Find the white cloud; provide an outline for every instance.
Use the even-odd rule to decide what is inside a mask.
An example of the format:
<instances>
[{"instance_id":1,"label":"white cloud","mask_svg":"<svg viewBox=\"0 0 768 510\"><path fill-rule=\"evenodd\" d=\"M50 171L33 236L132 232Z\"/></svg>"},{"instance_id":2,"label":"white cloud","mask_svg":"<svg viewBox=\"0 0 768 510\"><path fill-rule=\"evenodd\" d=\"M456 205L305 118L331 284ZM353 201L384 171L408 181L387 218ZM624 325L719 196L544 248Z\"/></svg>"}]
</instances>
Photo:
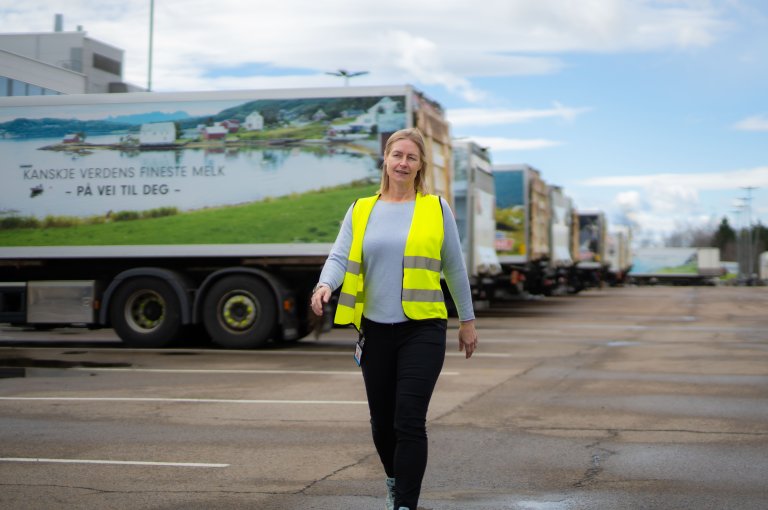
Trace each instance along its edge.
<instances>
[{"instance_id":1,"label":"white cloud","mask_svg":"<svg viewBox=\"0 0 768 510\"><path fill-rule=\"evenodd\" d=\"M557 118L568 121L573 121L577 115L590 111L590 108L576 108L566 107L556 102L551 109L531 109L515 110L491 108L458 108L447 110L448 121L454 126L460 127L469 126L484 126L504 124L511 124L528 122L532 120L547 118Z\"/></svg>"},{"instance_id":2,"label":"white cloud","mask_svg":"<svg viewBox=\"0 0 768 510\"><path fill-rule=\"evenodd\" d=\"M741 120L735 124L734 124L733 128L737 130L750 131L768 131L768 115L754 115Z\"/></svg>"},{"instance_id":3,"label":"white cloud","mask_svg":"<svg viewBox=\"0 0 768 510\"><path fill-rule=\"evenodd\" d=\"M394 64L395 68L400 70L420 83L430 85L443 85L446 89L460 93L467 100L472 102L476 101L482 97L482 93L475 91L467 79L449 70L444 63L437 43L422 36L416 36L401 30L394 30L382 36L382 47L388 48L389 58Z\"/></svg>"},{"instance_id":4,"label":"white cloud","mask_svg":"<svg viewBox=\"0 0 768 510\"><path fill-rule=\"evenodd\" d=\"M382 84L411 82L442 86L469 101L481 99L484 94L468 81L476 77L556 73L564 66L555 53L640 51L700 47L712 44L727 27L709 2L638 2L634 0L585 0L581 2L563 2L559 0L485 0L481 6L462 0L391 1L381 4L348 0L259 2L190 0L155 2L153 86L154 90L189 90L252 87L246 78L227 80L208 75L211 68L249 63L264 63L283 68L299 68L317 71L315 76L296 75L285 77L292 87L313 86L319 82L323 72L341 67L371 71L370 79ZM66 31L81 25L89 36L126 50L125 81L140 85L147 83L149 4L146 0L125 0L117 4L94 0L68 0L65 11L53 0L26 0L9 9L0 8L0 32L52 30L54 13L63 12ZM253 80L278 81L273 78L254 75ZM326 76L324 84L334 84Z\"/></svg>"},{"instance_id":5,"label":"white cloud","mask_svg":"<svg viewBox=\"0 0 768 510\"><path fill-rule=\"evenodd\" d=\"M638 233L642 232L644 238L658 242L666 236L676 231L705 227L711 228L719 222L722 217L731 213L733 209L727 205L717 207L710 203L703 203L702 194L727 190L742 194L745 187L755 187L763 189L768 187L768 166L714 173L676 174L672 173L645 175L597 177L585 180L578 186L593 187L618 188L611 203L603 204L608 209L615 210L617 216L627 219ZM760 211L760 203L753 201L753 210L756 218Z\"/></svg>"},{"instance_id":6,"label":"white cloud","mask_svg":"<svg viewBox=\"0 0 768 510\"><path fill-rule=\"evenodd\" d=\"M768 166L747 169L742 169L725 172L711 173L693 173L677 174L673 173L641 175L597 177L585 180L581 184L588 186L619 187L638 187L650 189L663 189L680 187L696 190L712 190L735 189L748 186L768 187Z\"/></svg>"},{"instance_id":7,"label":"white cloud","mask_svg":"<svg viewBox=\"0 0 768 510\"><path fill-rule=\"evenodd\" d=\"M697 189L681 184L674 184L664 181L655 181L645 187L646 195L646 201L652 211L666 215L672 216L684 210L689 211L694 208L699 204L699 194Z\"/></svg>"},{"instance_id":8,"label":"white cloud","mask_svg":"<svg viewBox=\"0 0 768 510\"><path fill-rule=\"evenodd\" d=\"M533 150L548 148L561 145L561 142L544 139L517 139L497 137L476 137L474 136L470 138L481 146L490 148L493 154L503 151L510 151Z\"/></svg>"},{"instance_id":9,"label":"white cloud","mask_svg":"<svg viewBox=\"0 0 768 510\"><path fill-rule=\"evenodd\" d=\"M616 195L615 201L618 206L623 210L627 210L638 209L641 205L641 194L637 191L633 190L631 191L621 192Z\"/></svg>"}]
</instances>

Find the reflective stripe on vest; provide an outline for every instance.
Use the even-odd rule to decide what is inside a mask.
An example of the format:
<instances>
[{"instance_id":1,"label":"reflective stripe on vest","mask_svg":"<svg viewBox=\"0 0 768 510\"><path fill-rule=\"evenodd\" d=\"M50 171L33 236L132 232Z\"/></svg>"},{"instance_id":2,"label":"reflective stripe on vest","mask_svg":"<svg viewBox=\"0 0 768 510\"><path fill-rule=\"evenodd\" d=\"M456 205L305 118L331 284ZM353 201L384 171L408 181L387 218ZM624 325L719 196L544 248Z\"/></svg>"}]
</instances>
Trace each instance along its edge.
<instances>
[{"instance_id":1,"label":"reflective stripe on vest","mask_svg":"<svg viewBox=\"0 0 768 510\"><path fill-rule=\"evenodd\" d=\"M440 283L441 260L440 256L444 235L442 205L438 196L417 194L412 222L408 234L403 261L403 284L402 303L404 314L411 319L448 318ZM357 200L354 204L352 214L352 241L345 275L334 320L335 324L354 324L359 330L365 301L362 267L362 244L369 216L378 197L378 195Z\"/></svg>"},{"instance_id":2,"label":"reflective stripe on vest","mask_svg":"<svg viewBox=\"0 0 768 510\"><path fill-rule=\"evenodd\" d=\"M376 202L378 195L357 200L353 207L351 220L352 224L352 241L347 261L346 270L334 318L334 323L344 325L353 323L359 331L364 307L364 280L362 270L362 246L365 231L370 214Z\"/></svg>"}]
</instances>

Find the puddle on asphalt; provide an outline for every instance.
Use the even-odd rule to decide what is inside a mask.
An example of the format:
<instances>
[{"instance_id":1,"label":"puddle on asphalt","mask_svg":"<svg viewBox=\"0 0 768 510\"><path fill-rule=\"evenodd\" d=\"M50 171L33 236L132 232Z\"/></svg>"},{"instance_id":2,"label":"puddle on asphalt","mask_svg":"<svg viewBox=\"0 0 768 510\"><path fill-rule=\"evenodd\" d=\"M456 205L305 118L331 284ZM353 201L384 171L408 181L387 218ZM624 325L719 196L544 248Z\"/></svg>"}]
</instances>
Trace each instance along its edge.
<instances>
[{"instance_id":1,"label":"puddle on asphalt","mask_svg":"<svg viewBox=\"0 0 768 510\"><path fill-rule=\"evenodd\" d=\"M15 378L35 376L40 376L73 375L72 368L127 368L133 366L129 363L117 362L69 361L52 359L10 358L0 358L0 378Z\"/></svg>"},{"instance_id":2,"label":"puddle on asphalt","mask_svg":"<svg viewBox=\"0 0 768 510\"><path fill-rule=\"evenodd\" d=\"M569 510L573 508L570 498L563 494L540 494L538 499L532 499L532 497L521 494L509 494L463 493L440 492L439 498L445 503L439 508L455 509L500 510ZM425 502L423 509L434 509L439 507L428 504L435 502L428 497L429 503ZM432 497L439 497L435 492ZM462 504L456 504L459 500ZM419 509L423 508L420 504Z\"/></svg>"},{"instance_id":3,"label":"puddle on asphalt","mask_svg":"<svg viewBox=\"0 0 768 510\"><path fill-rule=\"evenodd\" d=\"M520 501L518 503L520 510L563 510L568 507L562 502L534 501Z\"/></svg>"},{"instance_id":4,"label":"puddle on asphalt","mask_svg":"<svg viewBox=\"0 0 768 510\"><path fill-rule=\"evenodd\" d=\"M618 340L616 341L610 341L605 344L606 346L613 347L623 347L639 345L641 344L641 342L635 341L628 341Z\"/></svg>"},{"instance_id":5,"label":"puddle on asphalt","mask_svg":"<svg viewBox=\"0 0 768 510\"><path fill-rule=\"evenodd\" d=\"M0 379L7 378L17 378L26 376L26 369L17 367L0 367Z\"/></svg>"},{"instance_id":6,"label":"puddle on asphalt","mask_svg":"<svg viewBox=\"0 0 768 510\"><path fill-rule=\"evenodd\" d=\"M472 500L472 505L465 508L492 508L496 510L568 510L570 507L567 500L547 501L543 501L527 500L523 499L519 500L513 497L506 497L502 496L497 498L477 500Z\"/></svg>"}]
</instances>

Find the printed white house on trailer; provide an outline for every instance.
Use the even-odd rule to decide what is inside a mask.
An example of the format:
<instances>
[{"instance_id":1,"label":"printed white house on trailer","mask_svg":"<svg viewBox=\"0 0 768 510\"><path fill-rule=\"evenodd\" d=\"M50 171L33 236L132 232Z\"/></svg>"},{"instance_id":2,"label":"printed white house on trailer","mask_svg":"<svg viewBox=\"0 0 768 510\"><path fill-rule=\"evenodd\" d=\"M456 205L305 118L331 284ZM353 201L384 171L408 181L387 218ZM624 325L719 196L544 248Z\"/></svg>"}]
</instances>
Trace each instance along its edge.
<instances>
[{"instance_id":1,"label":"printed white house on trailer","mask_svg":"<svg viewBox=\"0 0 768 510\"><path fill-rule=\"evenodd\" d=\"M264 129L264 119L262 115L258 112L254 111L247 116L244 123L245 129L251 131L255 131Z\"/></svg>"},{"instance_id":2,"label":"printed white house on trailer","mask_svg":"<svg viewBox=\"0 0 768 510\"><path fill-rule=\"evenodd\" d=\"M332 127L337 132L362 132L369 133L373 131L374 127L380 132L388 132L395 131L400 128L402 113L401 104L389 97L384 97L365 112L359 114L354 120L345 125L336 125Z\"/></svg>"},{"instance_id":3,"label":"printed white house on trailer","mask_svg":"<svg viewBox=\"0 0 768 510\"><path fill-rule=\"evenodd\" d=\"M162 122L158 123L154 123L142 124L139 135L139 141L141 146L154 145L170 145L174 143L176 138L176 128L173 122Z\"/></svg>"}]
</instances>

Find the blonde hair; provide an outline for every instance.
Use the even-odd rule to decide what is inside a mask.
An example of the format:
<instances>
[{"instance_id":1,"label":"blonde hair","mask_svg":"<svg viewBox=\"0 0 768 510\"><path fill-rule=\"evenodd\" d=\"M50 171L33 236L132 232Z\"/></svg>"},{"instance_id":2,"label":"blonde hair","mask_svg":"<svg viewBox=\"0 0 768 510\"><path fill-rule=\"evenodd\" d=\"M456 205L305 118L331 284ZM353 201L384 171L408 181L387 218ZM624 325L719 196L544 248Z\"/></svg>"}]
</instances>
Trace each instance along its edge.
<instances>
[{"instance_id":1,"label":"blonde hair","mask_svg":"<svg viewBox=\"0 0 768 510\"><path fill-rule=\"evenodd\" d=\"M419 193L427 195L430 191L428 172L430 166L427 157L424 139L422 134L418 128L406 128L395 132L390 136L385 145L383 157L381 183L378 193L383 193L389 190L389 177L387 171L386 164L387 158L392 150L392 146L398 141L403 140L410 140L417 146L419 153L421 164L416 176L414 183L415 190Z\"/></svg>"}]
</instances>

